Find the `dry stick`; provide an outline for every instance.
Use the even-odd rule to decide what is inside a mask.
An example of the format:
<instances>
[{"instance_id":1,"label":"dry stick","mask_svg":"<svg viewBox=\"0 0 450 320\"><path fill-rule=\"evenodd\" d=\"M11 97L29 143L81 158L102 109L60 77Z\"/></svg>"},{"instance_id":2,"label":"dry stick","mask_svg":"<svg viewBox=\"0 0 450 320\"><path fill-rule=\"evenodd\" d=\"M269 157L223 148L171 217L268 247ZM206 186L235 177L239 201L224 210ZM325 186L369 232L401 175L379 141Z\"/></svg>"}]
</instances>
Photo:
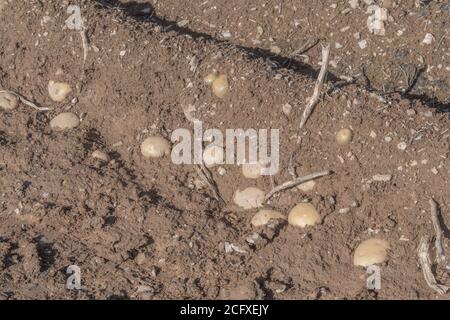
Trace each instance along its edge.
<instances>
[{"instance_id":1,"label":"dry stick","mask_svg":"<svg viewBox=\"0 0 450 320\"><path fill-rule=\"evenodd\" d=\"M310 116L314 109L314 108L319 101L324 81L327 72L329 61L330 48L330 44L325 45L327 46L322 46L322 64L321 68L315 87L313 95L310 99L309 102L304 111L302 117L300 124L300 130L305 125Z\"/></svg>"},{"instance_id":2,"label":"dry stick","mask_svg":"<svg viewBox=\"0 0 450 320\"><path fill-rule=\"evenodd\" d=\"M199 175L208 185L213 193L214 198L222 204L224 205L226 204L220 193L216 183L211 173L208 169L204 164L201 164L195 167Z\"/></svg>"},{"instance_id":3,"label":"dry stick","mask_svg":"<svg viewBox=\"0 0 450 320\"><path fill-rule=\"evenodd\" d=\"M312 48L319 43L319 39L315 38L309 38L301 47L290 54L289 57L291 57L291 58L295 56L300 55L308 51Z\"/></svg>"},{"instance_id":4,"label":"dry stick","mask_svg":"<svg viewBox=\"0 0 450 320\"><path fill-rule=\"evenodd\" d=\"M431 261L428 253L429 245L427 237L422 237L419 244L418 251L419 261L421 265L425 280L428 286L440 294L444 294L449 291L450 287L437 283L437 282L432 272L431 265Z\"/></svg>"},{"instance_id":5,"label":"dry stick","mask_svg":"<svg viewBox=\"0 0 450 320\"><path fill-rule=\"evenodd\" d=\"M442 238L443 234L442 229L440 225L439 218L439 207L437 203L434 199L430 199L431 211L432 216L431 216L436 235L435 244L436 251L437 255L436 259L438 263L446 262L445 261L446 259L443 246L442 243Z\"/></svg>"},{"instance_id":6,"label":"dry stick","mask_svg":"<svg viewBox=\"0 0 450 320\"><path fill-rule=\"evenodd\" d=\"M273 195L281 191L292 188L300 184L325 176L329 175L333 172L329 171L324 171L322 172L314 173L306 176L294 179L295 180L288 181L274 188L269 192L265 195L264 202L265 202L270 199Z\"/></svg>"},{"instance_id":7,"label":"dry stick","mask_svg":"<svg viewBox=\"0 0 450 320\"><path fill-rule=\"evenodd\" d=\"M52 110L52 108L44 107L40 107L38 106L34 103L28 100L19 94L15 92L8 90L0 90L0 93L7 93L11 94L15 96L24 104L36 110L41 111L47 111Z\"/></svg>"},{"instance_id":8,"label":"dry stick","mask_svg":"<svg viewBox=\"0 0 450 320\"><path fill-rule=\"evenodd\" d=\"M81 38L82 42L84 58L83 61L83 66L85 63L87 58L89 46L88 40L85 27L83 26L81 30L80 31Z\"/></svg>"}]
</instances>

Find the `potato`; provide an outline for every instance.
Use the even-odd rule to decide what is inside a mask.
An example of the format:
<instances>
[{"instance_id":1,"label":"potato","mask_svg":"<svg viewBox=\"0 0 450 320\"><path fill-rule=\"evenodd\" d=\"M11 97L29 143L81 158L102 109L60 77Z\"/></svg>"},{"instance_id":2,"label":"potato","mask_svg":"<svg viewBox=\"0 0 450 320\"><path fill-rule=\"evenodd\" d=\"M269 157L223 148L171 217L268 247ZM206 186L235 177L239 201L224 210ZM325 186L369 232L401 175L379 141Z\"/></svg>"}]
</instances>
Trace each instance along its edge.
<instances>
[{"instance_id":1,"label":"potato","mask_svg":"<svg viewBox=\"0 0 450 320\"><path fill-rule=\"evenodd\" d=\"M48 85L48 89L49 95L52 100L56 102L60 102L64 101L67 97L72 91L72 90L69 84L61 82L56 82L52 80L50 80Z\"/></svg>"},{"instance_id":2,"label":"potato","mask_svg":"<svg viewBox=\"0 0 450 320\"><path fill-rule=\"evenodd\" d=\"M17 108L19 102L19 98L13 94L12 94L8 92L0 92L0 108L1 108L5 110L13 110Z\"/></svg>"},{"instance_id":3,"label":"potato","mask_svg":"<svg viewBox=\"0 0 450 320\"><path fill-rule=\"evenodd\" d=\"M211 85L217 77L218 77L216 73L212 73L208 74L204 79L204 82L207 84Z\"/></svg>"},{"instance_id":4,"label":"potato","mask_svg":"<svg viewBox=\"0 0 450 320\"><path fill-rule=\"evenodd\" d=\"M261 207L263 203L265 194L264 191L254 187L251 187L247 188L242 191L237 190L234 195L233 199L235 203L236 204L241 207L245 209L249 209Z\"/></svg>"},{"instance_id":5,"label":"potato","mask_svg":"<svg viewBox=\"0 0 450 320\"><path fill-rule=\"evenodd\" d=\"M229 90L229 85L227 76L222 74L222 75L217 76L212 83L212 90L215 95L220 98L221 98L225 97Z\"/></svg>"},{"instance_id":6,"label":"potato","mask_svg":"<svg viewBox=\"0 0 450 320\"><path fill-rule=\"evenodd\" d=\"M339 130L336 135L336 142L340 145L345 145L351 142L353 138L353 133L351 129L345 128L340 130Z\"/></svg>"},{"instance_id":7,"label":"potato","mask_svg":"<svg viewBox=\"0 0 450 320\"><path fill-rule=\"evenodd\" d=\"M251 222L253 226L258 227L263 226L267 224L273 219L286 219L286 217L281 213L280 212L268 209L262 209L255 214L252 219Z\"/></svg>"},{"instance_id":8,"label":"potato","mask_svg":"<svg viewBox=\"0 0 450 320\"><path fill-rule=\"evenodd\" d=\"M387 259L387 253L390 248L389 244L386 240L375 238L371 238L362 242L356 249L354 253L354 257L353 262L355 266L360 266L367 267L371 265L382 263Z\"/></svg>"},{"instance_id":9,"label":"potato","mask_svg":"<svg viewBox=\"0 0 450 320\"><path fill-rule=\"evenodd\" d=\"M151 136L144 140L141 145L141 151L142 155L146 158L160 158L169 155L171 151L171 146L170 142L166 139L162 137L158 136Z\"/></svg>"},{"instance_id":10,"label":"potato","mask_svg":"<svg viewBox=\"0 0 450 320\"><path fill-rule=\"evenodd\" d=\"M76 127L80 124L80 120L78 116L74 114L69 112L65 112L60 114L54 118L50 121L50 126L53 130L58 131L68 130L72 129Z\"/></svg>"},{"instance_id":11,"label":"potato","mask_svg":"<svg viewBox=\"0 0 450 320\"><path fill-rule=\"evenodd\" d=\"M303 228L307 226L313 226L321 222L321 218L319 214L313 205L309 203L300 203L295 206L290 212L288 218L288 222L290 225Z\"/></svg>"}]
</instances>

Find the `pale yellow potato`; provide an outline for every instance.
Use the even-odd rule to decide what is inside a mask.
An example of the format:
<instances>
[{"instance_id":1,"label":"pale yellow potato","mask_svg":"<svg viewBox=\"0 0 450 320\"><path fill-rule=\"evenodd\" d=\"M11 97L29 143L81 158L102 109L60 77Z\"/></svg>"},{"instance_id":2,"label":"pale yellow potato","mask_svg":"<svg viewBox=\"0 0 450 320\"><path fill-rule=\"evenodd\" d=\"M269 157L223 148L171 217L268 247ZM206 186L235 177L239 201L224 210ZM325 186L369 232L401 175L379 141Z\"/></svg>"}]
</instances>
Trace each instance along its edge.
<instances>
[{"instance_id":1,"label":"pale yellow potato","mask_svg":"<svg viewBox=\"0 0 450 320\"><path fill-rule=\"evenodd\" d=\"M229 85L227 76L222 74L222 75L217 76L217 77L212 83L212 90L215 95L220 98L221 98L225 97L229 90Z\"/></svg>"},{"instance_id":2,"label":"pale yellow potato","mask_svg":"<svg viewBox=\"0 0 450 320\"><path fill-rule=\"evenodd\" d=\"M0 108L4 109L5 110L13 110L17 108L19 102L19 98L13 94L8 92L1 92L0 95Z\"/></svg>"},{"instance_id":3,"label":"pale yellow potato","mask_svg":"<svg viewBox=\"0 0 450 320\"><path fill-rule=\"evenodd\" d=\"M149 158L160 158L169 155L171 151L171 146L170 142L166 139L162 137L158 136L151 136L144 140L141 145L141 152L144 157Z\"/></svg>"},{"instance_id":4,"label":"pale yellow potato","mask_svg":"<svg viewBox=\"0 0 450 320\"><path fill-rule=\"evenodd\" d=\"M216 73L212 73L208 74L204 79L204 82L207 84L211 85L218 76Z\"/></svg>"},{"instance_id":5,"label":"pale yellow potato","mask_svg":"<svg viewBox=\"0 0 450 320\"><path fill-rule=\"evenodd\" d=\"M56 102L60 102L64 101L67 97L72 91L72 90L69 84L61 82L56 82L52 80L50 80L48 85L48 89L49 95L52 100Z\"/></svg>"},{"instance_id":6,"label":"pale yellow potato","mask_svg":"<svg viewBox=\"0 0 450 320\"><path fill-rule=\"evenodd\" d=\"M376 238L372 238L364 241L357 247L354 253L354 257L353 262L355 266L360 266L367 267L371 265L383 263L387 258L388 251L390 248L388 241L382 239Z\"/></svg>"},{"instance_id":7,"label":"pale yellow potato","mask_svg":"<svg viewBox=\"0 0 450 320\"><path fill-rule=\"evenodd\" d=\"M74 114L69 112L65 112L58 115L50 121L50 126L53 130L57 131L68 130L75 128L80 124L80 120L78 116Z\"/></svg>"},{"instance_id":8,"label":"pale yellow potato","mask_svg":"<svg viewBox=\"0 0 450 320\"><path fill-rule=\"evenodd\" d=\"M288 222L290 225L303 228L309 226L313 226L321 222L321 218L319 214L313 205L309 203L300 203L295 206L290 212L288 218Z\"/></svg>"},{"instance_id":9,"label":"pale yellow potato","mask_svg":"<svg viewBox=\"0 0 450 320\"><path fill-rule=\"evenodd\" d=\"M340 130L339 130L336 135L336 142L340 145L345 145L351 142L353 138L353 133L351 129L345 128Z\"/></svg>"},{"instance_id":10,"label":"pale yellow potato","mask_svg":"<svg viewBox=\"0 0 450 320\"><path fill-rule=\"evenodd\" d=\"M251 222L253 226L258 227L266 225L273 219L281 219L285 220L286 218L283 214L277 211L268 209L262 209L255 214L252 219Z\"/></svg>"}]
</instances>

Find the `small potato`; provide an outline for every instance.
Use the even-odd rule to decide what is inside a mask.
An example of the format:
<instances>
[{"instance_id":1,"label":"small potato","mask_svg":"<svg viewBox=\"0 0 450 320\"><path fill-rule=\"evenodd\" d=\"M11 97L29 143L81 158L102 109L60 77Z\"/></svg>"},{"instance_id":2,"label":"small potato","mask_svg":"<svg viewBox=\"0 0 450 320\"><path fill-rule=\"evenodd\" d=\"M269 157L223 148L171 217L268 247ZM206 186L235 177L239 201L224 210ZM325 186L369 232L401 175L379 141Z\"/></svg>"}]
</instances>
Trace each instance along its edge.
<instances>
[{"instance_id":1,"label":"small potato","mask_svg":"<svg viewBox=\"0 0 450 320\"><path fill-rule=\"evenodd\" d=\"M215 95L220 98L222 98L226 96L229 90L229 85L227 76L222 74L222 75L217 76L217 77L212 83L212 90Z\"/></svg>"},{"instance_id":2,"label":"small potato","mask_svg":"<svg viewBox=\"0 0 450 320\"><path fill-rule=\"evenodd\" d=\"M211 85L217 77L218 77L216 73L212 73L208 74L204 79L204 82L207 84Z\"/></svg>"},{"instance_id":3,"label":"small potato","mask_svg":"<svg viewBox=\"0 0 450 320\"><path fill-rule=\"evenodd\" d=\"M351 142L353 138L353 133L351 129L345 128L340 130L339 130L336 135L336 142L340 145L345 145Z\"/></svg>"},{"instance_id":4,"label":"small potato","mask_svg":"<svg viewBox=\"0 0 450 320\"><path fill-rule=\"evenodd\" d=\"M0 92L0 108L1 108L5 110L13 110L17 108L19 101L18 97L8 92Z\"/></svg>"},{"instance_id":5,"label":"small potato","mask_svg":"<svg viewBox=\"0 0 450 320\"><path fill-rule=\"evenodd\" d=\"M53 130L58 131L68 130L72 129L76 127L80 124L80 120L78 116L74 114L69 112L65 112L60 114L54 118L50 121L50 126Z\"/></svg>"},{"instance_id":6,"label":"small potato","mask_svg":"<svg viewBox=\"0 0 450 320\"><path fill-rule=\"evenodd\" d=\"M69 84L61 82L56 82L52 80L50 80L48 85L48 89L49 95L52 100L56 102L60 102L64 101L67 97L72 91L72 90Z\"/></svg>"},{"instance_id":7,"label":"small potato","mask_svg":"<svg viewBox=\"0 0 450 320\"><path fill-rule=\"evenodd\" d=\"M141 145L141 151L142 155L146 158L160 158L169 155L171 151L171 146L170 142L166 139L162 137L158 136L151 136L144 140Z\"/></svg>"},{"instance_id":8,"label":"small potato","mask_svg":"<svg viewBox=\"0 0 450 320\"><path fill-rule=\"evenodd\" d=\"M376 238L372 238L364 241L357 247L354 253L354 258L353 262L355 266L360 266L367 267L371 265L383 263L387 258L387 253L390 248L389 243L385 240Z\"/></svg>"},{"instance_id":9,"label":"small potato","mask_svg":"<svg viewBox=\"0 0 450 320\"><path fill-rule=\"evenodd\" d=\"M249 209L261 207L263 203L265 194L262 190L252 187L248 187L250 188L247 188L242 191L237 190L234 195L233 199L235 203L236 204L241 207L245 209Z\"/></svg>"},{"instance_id":10,"label":"small potato","mask_svg":"<svg viewBox=\"0 0 450 320\"><path fill-rule=\"evenodd\" d=\"M288 218L288 223L294 226L303 228L309 226L313 226L321 222L321 218L319 214L313 205L309 203L300 203L295 206L290 212Z\"/></svg>"},{"instance_id":11,"label":"small potato","mask_svg":"<svg viewBox=\"0 0 450 320\"><path fill-rule=\"evenodd\" d=\"M257 212L252 219L251 222L253 226L258 227L266 225L273 219L281 219L285 220L286 218L283 214L277 211L266 209L264 209Z\"/></svg>"}]
</instances>

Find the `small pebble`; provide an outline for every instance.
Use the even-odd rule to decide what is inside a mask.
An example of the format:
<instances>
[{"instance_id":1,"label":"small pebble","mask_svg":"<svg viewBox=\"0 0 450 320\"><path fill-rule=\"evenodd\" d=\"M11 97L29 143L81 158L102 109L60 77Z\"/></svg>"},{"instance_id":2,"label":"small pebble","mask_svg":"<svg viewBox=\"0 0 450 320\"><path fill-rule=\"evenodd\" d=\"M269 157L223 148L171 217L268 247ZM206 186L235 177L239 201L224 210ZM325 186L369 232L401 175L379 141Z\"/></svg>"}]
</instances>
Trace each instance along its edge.
<instances>
[{"instance_id":1,"label":"small pebble","mask_svg":"<svg viewBox=\"0 0 450 320\"><path fill-rule=\"evenodd\" d=\"M397 146L398 149L402 151L406 150L407 146L407 143L405 142L400 142Z\"/></svg>"},{"instance_id":2,"label":"small pebble","mask_svg":"<svg viewBox=\"0 0 450 320\"><path fill-rule=\"evenodd\" d=\"M374 175L372 178L373 181L383 182L387 182L391 181L392 177L393 176L389 174L381 175L382 174L376 174L378 175Z\"/></svg>"}]
</instances>

